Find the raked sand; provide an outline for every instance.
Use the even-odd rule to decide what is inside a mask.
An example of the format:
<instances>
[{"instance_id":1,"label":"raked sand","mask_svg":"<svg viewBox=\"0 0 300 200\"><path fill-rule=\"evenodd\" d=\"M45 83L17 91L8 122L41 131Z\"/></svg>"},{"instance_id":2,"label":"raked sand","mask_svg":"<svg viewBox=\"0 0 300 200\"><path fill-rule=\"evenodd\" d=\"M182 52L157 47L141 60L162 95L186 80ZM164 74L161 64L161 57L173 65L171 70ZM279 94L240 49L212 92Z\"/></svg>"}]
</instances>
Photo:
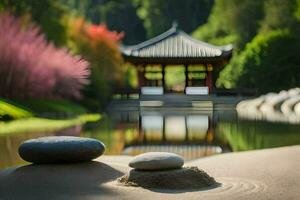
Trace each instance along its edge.
<instances>
[{"instance_id":1,"label":"raked sand","mask_svg":"<svg viewBox=\"0 0 300 200\"><path fill-rule=\"evenodd\" d=\"M128 164L132 157L128 156L103 156L94 161L89 163L62 165L31 165L0 171L0 200L34 199L43 200L47 199L52 200L60 199L64 200L69 199L126 199L130 200L181 199L187 200L192 199L198 200L220 199L224 200L241 199L245 200L250 199L300 199L300 146L287 147L271 149L251 151L238 153L230 153L187 162L185 166L197 166L205 171L216 179L221 185L218 187L192 191L186 190L150 190L137 187L127 187L118 185L115 180L129 170Z\"/></svg>"}]
</instances>

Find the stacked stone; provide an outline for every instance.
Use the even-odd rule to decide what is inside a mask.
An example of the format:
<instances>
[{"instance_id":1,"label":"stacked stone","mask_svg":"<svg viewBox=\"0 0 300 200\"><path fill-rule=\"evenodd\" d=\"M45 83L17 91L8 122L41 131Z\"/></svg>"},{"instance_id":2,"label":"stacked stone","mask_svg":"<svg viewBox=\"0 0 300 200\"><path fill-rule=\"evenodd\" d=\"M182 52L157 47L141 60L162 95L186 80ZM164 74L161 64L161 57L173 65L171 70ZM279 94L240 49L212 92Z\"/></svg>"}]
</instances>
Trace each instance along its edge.
<instances>
[{"instance_id":1,"label":"stacked stone","mask_svg":"<svg viewBox=\"0 0 300 200\"><path fill-rule=\"evenodd\" d=\"M182 157L178 155L173 153L161 152L149 152L136 156L129 164L129 166L135 169L142 170L160 170L173 169L177 169L181 168L184 164L184 161Z\"/></svg>"},{"instance_id":2,"label":"stacked stone","mask_svg":"<svg viewBox=\"0 0 300 200\"><path fill-rule=\"evenodd\" d=\"M276 122L300 123L300 88L294 88L287 91L284 90L278 93L270 93L266 94L254 99L247 100L240 102L237 106L237 110L240 117L251 119L258 119Z\"/></svg>"},{"instance_id":3,"label":"stacked stone","mask_svg":"<svg viewBox=\"0 0 300 200\"><path fill-rule=\"evenodd\" d=\"M183 167L184 161L182 157L178 155L173 153L161 152L149 152L136 156L128 165L133 168L129 173L124 175L123 177L119 178L119 182L125 185L135 186L139 186L147 188L170 189L197 189L210 186L216 185L216 181L211 177L203 171L198 169L197 167Z\"/></svg>"},{"instance_id":4,"label":"stacked stone","mask_svg":"<svg viewBox=\"0 0 300 200\"><path fill-rule=\"evenodd\" d=\"M44 137L33 139L28 140L22 143L19 148L19 153L20 157L26 161L37 164L42 164L49 163L47 164L58 163L67 163L86 162L96 158L100 156L104 153L105 149L105 145L101 142L95 139L78 137L66 136L52 136L50 137Z\"/></svg>"}]
</instances>

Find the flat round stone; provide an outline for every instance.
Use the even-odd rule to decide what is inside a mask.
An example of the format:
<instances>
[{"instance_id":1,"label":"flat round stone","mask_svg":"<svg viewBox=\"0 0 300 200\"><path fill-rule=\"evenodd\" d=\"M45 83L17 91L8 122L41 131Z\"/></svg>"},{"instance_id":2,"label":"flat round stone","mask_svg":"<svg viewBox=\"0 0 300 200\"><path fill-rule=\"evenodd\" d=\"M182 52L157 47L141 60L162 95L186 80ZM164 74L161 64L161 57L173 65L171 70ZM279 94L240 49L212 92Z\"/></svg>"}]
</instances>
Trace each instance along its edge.
<instances>
[{"instance_id":1,"label":"flat round stone","mask_svg":"<svg viewBox=\"0 0 300 200\"><path fill-rule=\"evenodd\" d=\"M34 163L59 163L78 162L82 162L89 161L100 156L104 153L105 149L105 145L101 142L95 139L78 137L66 136L53 136L49 137L44 137L33 139L28 140L22 143L19 148L19 153L20 157L26 161Z\"/></svg>"},{"instance_id":2,"label":"flat round stone","mask_svg":"<svg viewBox=\"0 0 300 200\"><path fill-rule=\"evenodd\" d=\"M184 162L183 158L177 154L164 152L150 152L142 154L141 154L135 157L129 164L130 167L140 170L156 170L175 169L180 168L183 166Z\"/></svg>"}]
</instances>

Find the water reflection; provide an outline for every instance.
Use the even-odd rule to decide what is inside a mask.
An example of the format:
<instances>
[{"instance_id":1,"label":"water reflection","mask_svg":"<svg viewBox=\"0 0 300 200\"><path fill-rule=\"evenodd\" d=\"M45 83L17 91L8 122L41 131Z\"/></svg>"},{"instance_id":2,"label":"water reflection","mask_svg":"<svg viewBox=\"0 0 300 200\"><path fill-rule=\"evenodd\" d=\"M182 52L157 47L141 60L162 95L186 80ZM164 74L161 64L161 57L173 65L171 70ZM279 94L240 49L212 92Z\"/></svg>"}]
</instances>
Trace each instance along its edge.
<instances>
[{"instance_id":1,"label":"water reflection","mask_svg":"<svg viewBox=\"0 0 300 200\"><path fill-rule=\"evenodd\" d=\"M167 141L184 141L186 138L187 140L188 133L186 130L185 117L181 116L170 116L165 118L165 137Z\"/></svg>"},{"instance_id":2,"label":"water reflection","mask_svg":"<svg viewBox=\"0 0 300 200\"><path fill-rule=\"evenodd\" d=\"M168 110L148 110L124 112L112 112L107 114L101 122L90 124L82 128L78 126L53 133L46 132L40 133L30 133L3 135L0 136L0 168L5 168L25 163L18 157L18 146L25 140L42 136L63 135L67 135L89 137L98 139L104 142L107 148L105 154L110 155L136 155L144 152L155 151L164 151L173 152L182 155L186 160L198 158L230 151L240 151L300 144L300 125L292 125L288 124L246 120L239 119L237 113L233 110L208 112L190 110L180 111L170 109Z\"/></svg>"},{"instance_id":3,"label":"water reflection","mask_svg":"<svg viewBox=\"0 0 300 200\"><path fill-rule=\"evenodd\" d=\"M208 112L182 111L178 112L167 110L169 111L151 111L111 113L110 118L105 121L98 130L92 129L83 132L89 137L96 137L102 140L107 144L108 148L107 154L117 154L136 155L144 152L153 151L163 151L174 152L182 155L187 159L192 159L224 152L233 151L240 151L266 148L300 144L300 126L281 123L273 123L261 121L242 120L238 118L236 111L232 110Z\"/></svg>"},{"instance_id":4,"label":"water reflection","mask_svg":"<svg viewBox=\"0 0 300 200\"><path fill-rule=\"evenodd\" d=\"M144 133L145 140L150 141L158 141L163 140L163 132L164 124L163 120L164 120L162 116L145 116L141 117L141 131L143 135Z\"/></svg>"},{"instance_id":5,"label":"water reflection","mask_svg":"<svg viewBox=\"0 0 300 200\"><path fill-rule=\"evenodd\" d=\"M220 134L224 136L224 138L230 145L233 151L240 151L260 149L266 148L270 148L283 146L298 145L300 144L300 126L294 124L278 123L262 121L239 120L235 123L221 122L219 123L216 131Z\"/></svg>"},{"instance_id":6,"label":"water reflection","mask_svg":"<svg viewBox=\"0 0 300 200\"><path fill-rule=\"evenodd\" d=\"M0 169L19 165L27 163L24 161L19 157L18 150L19 145L24 141L30 139L45 136L58 136L62 135L75 136L79 136L81 131L81 127L80 126L76 126L71 128L66 129L53 133L49 132L31 133L20 133L5 135L0 135Z\"/></svg>"},{"instance_id":7,"label":"water reflection","mask_svg":"<svg viewBox=\"0 0 300 200\"><path fill-rule=\"evenodd\" d=\"M135 155L146 152L153 151L164 151L176 153L181 155L186 159L192 159L215 154L221 153L222 149L219 145L219 143L214 143L214 137L212 127L210 124L210 116L204 113L190 115L187 113L183 112L175 114L171 112L163 113L143 112L136 123L138 124L137 136L126 141L121 154L131 155ZM125 135L131 133L125 131Z\"/></svg>"},{"instance_id":8,"label":"water reflection","mask_svg":"<svg viewBox=\"0 0 300 200\"><path fill-rule=\"evenodd\" d=\"M186 123L188 135L188 139L193 141L194 140L204 140L204 139L208 132L210 127L209 124L209 120L208 116L198 115L194 116L187 116L187 125Z\"/></svg>"},{"instance_id":9,"label":"water reflection","mask_svg":"<svg viewBox=\"0 0 300 200\"><path fill-rule=\"evenodd\" d=\"M171 116L154 115L146 116L145 115L140 117L141 121L141 128L140 133L144 136L143 143L151 142L152 143L156 141L160 143L173 142L192 142L196 143L198 142L205 141L208 133L212 132L209 119L209 116L203 115L186 115L182 116L170 115Z\"/></svg>"},{"instance_id":10,"label":"water reflection","mask_svg":"<svg viewBox=\"0 0 300 200\"><path fill-rule=\"evenodd\" d=\"M216 135L214 131L213 120L214 122L212 111L194 111L190 110L182 111L174 111L170 109L168 110L156 110L125 112L114 112L110 113L109 118L110 119L103 123L100 129L102 130L102 135L97 135L93 128L84 132L85 136L92 137L97 137L102 140L107 140L108 149L107 154L116 154L135 155L146 152L153 151L165 151L177 153L185 157L187 160L220 153L226 151L230 151L230 148L227 143ZM215 120L219 120L218 116Z\"/></svg>"}]
</instances>

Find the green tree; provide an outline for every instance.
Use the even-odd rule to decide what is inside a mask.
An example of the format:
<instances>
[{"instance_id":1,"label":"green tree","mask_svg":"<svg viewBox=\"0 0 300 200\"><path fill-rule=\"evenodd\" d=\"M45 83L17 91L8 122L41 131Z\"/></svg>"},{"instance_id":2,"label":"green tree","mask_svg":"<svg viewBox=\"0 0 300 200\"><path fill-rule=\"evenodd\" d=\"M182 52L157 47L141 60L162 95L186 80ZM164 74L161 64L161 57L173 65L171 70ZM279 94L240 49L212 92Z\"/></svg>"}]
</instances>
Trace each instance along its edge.
<instances>
[{"instance_id":1,"label":"green tree","mask_svg":"<svg viewBox=\"0 0 300 200\"><path fill-rule=\"evenodd\" d=\"M295 15L298 21L300 21L300 0L297 0L296 4L297 2L297 7Z\"/></svg>"},{"instance_id":2,"label":"green tree","mask_svg":"<svg viewBox=\"0 0 300 200\"><path fill-rule=\"evenodd\" d=\"M105 0L63 0L59 0L61 4L65 5L67 7L77 16L81 16L94 23L100 23L101 21L101 17L100 8L105 2Z\"/></svg>"},{"instance_id":3,"label":"green tree","mask_svg":"<svg viewBox=\"0 0 300 200\"><path fill-rule=\"evenodd\" d=\"M295 14L297 11L296 0L266 0L264 6L264 18L261 22L261 30L262 32L266 32L272 30L287 28L292 29L297 25L296 22Z\"/></svg>"},{"instance_id":4,"label":"green tree","mask_svg":"<svg viewBox=\"0 0 300 200\"><path fill-rule=\"evenodd\" d=\"M135 44L144 41L146 38L146 32L141 19L137 16L136 9L132 4L131 1L125 0L108 0L100 7L99 11L101 15L101 22L103 22L107 25L109 29L114 30L121 32L121 31L125 32L125 36L123 40L124 44Z\"/></svg>"},{"instance_id":5,"label":"green tree","mask_svg":"<svg viewBox=\"0 0 300 200\"><path fill-rule=\"evenodd\" d=\"M76 18L69 21L69 33L70 40L69 42L75 52L79 53L91 64L91 71L90 84L84 91L84 104L94 110L103 108L107 104L110 99L113 88L118 87L124 83L124 74L125 70L122 64L123 62L121 54L119 50L119 42L123 34L108 30L105 25L97 25L88 23L82 18Z\"/></svg>"},{"instance_id":6,"label":"green tree","mask_svg":"<svg viewBox=\"0 0 300 200\"><path fill-rule=\"evenodd\" d=\"M263 1L243 0L244 1L236 0L216 0L208 21L205 25L199 27L193 34L195 38L204 40L218 45L230 43L235 43L235 51L230 62L221 73L217 82L217 86L229 88L238 87L252 87L257 88L262 92L284 89L285 88L299 86L299 71L297 67L300 63L296 52L300 46L299 42L300 36L299 12L300 0L267 0Z\"/></svg>"},{"instance_id":7,"label":"green tree","mask_svg":"<svg viewBox=\"0 0 300 200\"><path fill-rule=\"evenodd\" d=\"M298 66L300 65L300 59L297 52L300 47L300 38L298 34L293 34L286 30L272 31L267 34L260 34L255 37L251 43L247 44L246 48L237 56L232 61L221 74L220 78L218 81L219 86L232 87L249 87L258 88L260 92L264 92L285 89L300 85L300 70Z\"/></svg>"},{"instance_id":8,"label":"green tree","mask_svg":"<svg viewBox=\"0 0 300 200\"><path fill-rule=\"evenodd\" d=\"M219 44L223 44L231 42L235 43L238 49L242 49L246 43L250 41L255 36L258 31L259 27L259 22L263 17L263 1L247 0L239 1L241 0L216 0L211 13L206 24L198 28L193 34L195 38L207 41L212 43Z\"/></svg>"},{"instance_id":9,"label":"green tree","mask_svg":"<svg viewBox=\"0 0 300 200\"><path fill-rule=\"evenodd\" d=\"M134 4L137 8L138 16L144 21L144 25L147 31L147 37L150 38L159 34L168 29L171 25L173 21L177 21L180 27L185 31L189 33L193 31L198 26L205 23L209 14L209 12L214 2L210 0L133 0Z\"/></svg>"},{"instance_id":10,"label":"green tree","mask_svg":"<svg viewBox=\"0 0 300 200\"><path fill-rule=\"evenodd\" d=\"M68 12L58 1L46 0L41 1L31 0L0 0L0 10L4 11L8 11L17 16L22 16L29 15L35 23L36 23L40 26L42 31L46 34L47 39L54 42L56 45L61 46L65 44L66 40L66 28L61 18Z\"/></svg>"}]
</instances>

